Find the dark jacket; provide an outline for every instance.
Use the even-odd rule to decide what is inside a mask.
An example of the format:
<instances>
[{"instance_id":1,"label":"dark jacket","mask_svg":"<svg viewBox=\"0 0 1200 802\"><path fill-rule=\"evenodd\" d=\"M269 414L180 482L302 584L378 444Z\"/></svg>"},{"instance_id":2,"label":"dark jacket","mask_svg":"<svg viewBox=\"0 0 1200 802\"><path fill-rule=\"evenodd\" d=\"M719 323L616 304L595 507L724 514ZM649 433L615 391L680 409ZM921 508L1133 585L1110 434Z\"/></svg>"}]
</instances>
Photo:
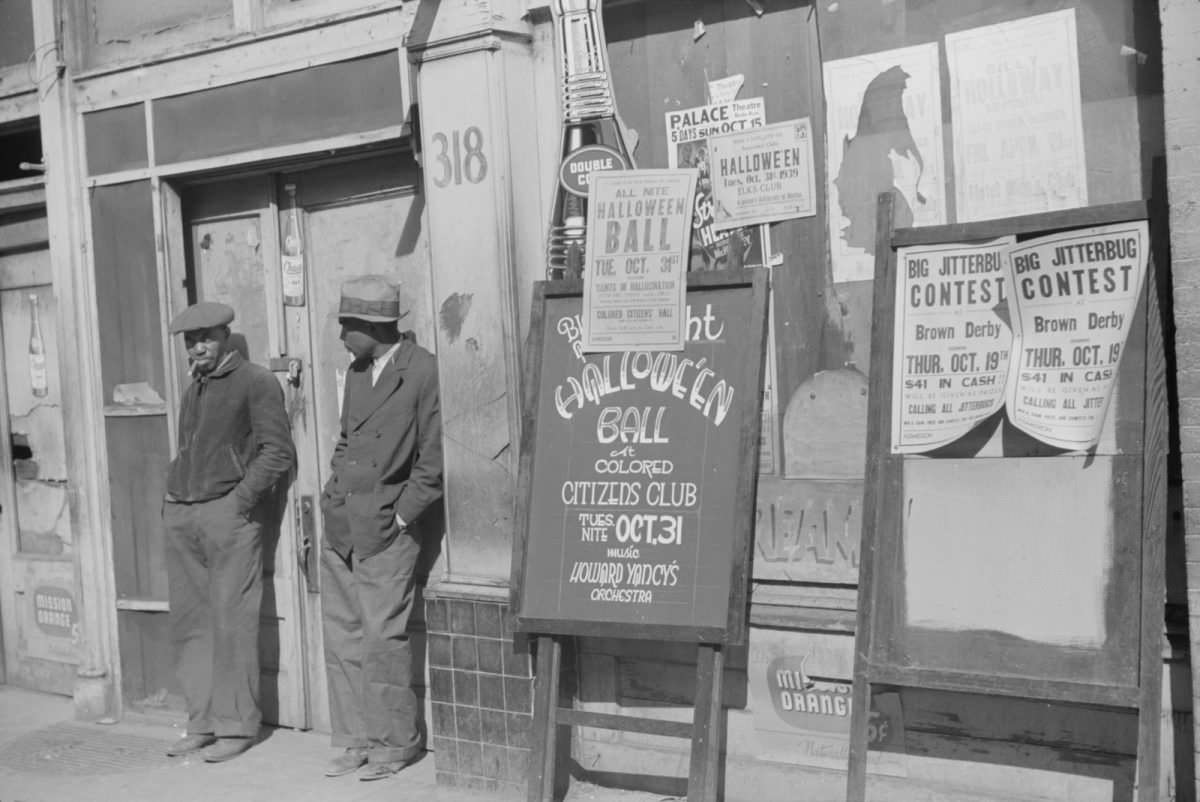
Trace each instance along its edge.
<instances>
[{"instance_id":1,"label":"dark jacket","mask_svg":"<svg viewBox=\"0 0 1200 802\"><path fill-rule=\"evenodd\" d=\"M185 391L181 404L178 426L178 454L170 465L167 483L167 496L170 500L190 503L215 499L235 491L240 502L239 511L248 513L261 496L292 468L295 462L295 451L285 410L282 390L272 373L263 367L247 361L234 350L209 376L195 378Z\"/></svg>"},{"instance_id":2,"label":"dark jacket","mask_svg":"<svg viewBox=\"0 0 1200 802\"><path fill-rule=\"evenodd\" d=\"M344 557L353 552L363 559L384 550L398 534L397 514L409 525L442 496L442 444L436 358L406 335L373 387L370 360L356 360L347 371L341 421L341 433L332 458L332 473L322 498L327 544Z\"/></svg>"}]
</instances>

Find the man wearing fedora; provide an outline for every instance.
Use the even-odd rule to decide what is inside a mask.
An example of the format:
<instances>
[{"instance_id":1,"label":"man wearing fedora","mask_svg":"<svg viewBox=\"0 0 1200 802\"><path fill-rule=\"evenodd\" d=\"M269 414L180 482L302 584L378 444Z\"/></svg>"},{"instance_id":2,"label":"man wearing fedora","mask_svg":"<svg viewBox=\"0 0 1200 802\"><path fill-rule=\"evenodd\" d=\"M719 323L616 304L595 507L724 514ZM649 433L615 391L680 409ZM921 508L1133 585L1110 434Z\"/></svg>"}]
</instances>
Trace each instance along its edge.
<instances>
[{"instance_id":1,"label":"man wearing fedora","mask_svg":"<svg viewBox=\"0 0 1200 802\"><path fill-rule=\"evenodd\" d=\"M294 464L295 453L281 387L268 369L247 361L229 342L234 310L221 303L203 302L186 308L170 323L170 333L183 333L193 379L184 393L179 414L177 455L169 467L164 505L165 553L169 585L171 637L178 662L177 673L189 713L186 735L166 751L170 757L201 751L206 762L221 762L237 756L252 746L260 728L258 634L262 592L261 501Z\"/></svg>"},{"instance_id":2,"label":"man wearing fedora","mask_svg":"<svg viewBox=\"0 0 1200 802\"><path fill-rule=\"evenodd\" d=\"M322 500L325 524L322 554L322 592L325 651L334 747L341 748L324 773L331 777L349 774L366 765L358 779L374 780L392 776L424 753L418 702L411 686L411 649L406 627L414 601L414 573L421 546L410 526L442 496L442 445L436 357L415 342L411 331L399 332L401 313L399 286L380 276L364 276L343 283L339 311L341 339L354 358L346 375L339 436Z\"/></svg>"}]
</instances>

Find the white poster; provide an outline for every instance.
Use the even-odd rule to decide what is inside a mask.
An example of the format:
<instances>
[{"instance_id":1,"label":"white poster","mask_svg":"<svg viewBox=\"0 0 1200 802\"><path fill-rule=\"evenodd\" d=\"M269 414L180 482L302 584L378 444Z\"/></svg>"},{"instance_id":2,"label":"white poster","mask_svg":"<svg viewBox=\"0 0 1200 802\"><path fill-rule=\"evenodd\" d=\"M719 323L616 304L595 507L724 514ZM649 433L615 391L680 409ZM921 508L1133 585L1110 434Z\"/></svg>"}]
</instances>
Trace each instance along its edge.
<instances>
[{"instance_id":1,"label":"white poster","mask_svg":"<svg viewBox=\"0 0 1200 802\"><path fill-rule=\"evenodd\" d=\"M699 172L692 222L693 233L689 258L689 270L708 270L740 267L753 261L752 252L757 237L752 229L717 230L714 226L714 214L709 147L709 137L759 128L765 125L765 102L763 98L750 98L666 112L664 118L668 143L668 167L696 168Z\"/></svg>"},{"instance_id":2,"label":"white poster","mask_svg":"<svg viewBox=\"0 0 1200 802\"><path fill-rule=\"evenodd\" d=\"M1009 250L1006 261L1013 332L1013 362L1006 385L1007 414L1014 425L1036 438L1063 449L1088 449L1098 442L1118 374L1119 362L1129 333L1148 262L1148 223L1144 221L1082 229L1023 242Z\"/></svg>"},{"instance_id":3,"label":"white poster","mask_svg":"<svg viewBox=\"0 0 1200 802\"><path fill-rule=\"evenodd\" d=\"M957 222L965 222L1087 206L1088 200L1074 9L1069 9L945 35L953 132Z\"/></svg>"},{"instance_id":4,"label":"white poster","mask_svg":"<svg viewBox=\"0 0 1200 802\"><path fill-rule=\"evenodd\" d=\"M816 207L811 120L806 117L746 131L712 137L709 141L715 229L721 230L815 215Z\"/></svg>"},{"instance_id":5,"label":"white poster","mask_svg":"<svg viewBox=\"0 0 1200 802\"><path fill-rule=\"evenodd\" d=\"M683 350L686 322L685 305L687 257L691 233L692 206L698 173L695 169L663 169L592 173L588 198L583 301L583 345L584 351Z\"/></svg>"},{"instance_id":6,"label":"white poster","mask_svg":"<svg viewBox=\"0 0 1200 802\"><path fill-rule=\"evenodd\" d=\"M945 189L938 44L932 43L833 61L824 63L824 84L827 107L827 185L833 278L835 283L873 279L877 195L896 189L896 228L946 223Z\"/></svg>"},{"instance_id":7,"label":"white poster","mask_svg":"<svg viewBox=\"0 0 1200 802\"><path fill-rule=\"evenodd\" d=\"M1008 370L1012 333L1006 318L995 309L1005 299L1008 279L1004 266L1004 251L1014 241L1011 236L977 244L949 244L898 249L897 256L893 374L892 453L914 453L936 448L956 440L1003 407L1005 380Z\"/></svg>"}]
</instances>

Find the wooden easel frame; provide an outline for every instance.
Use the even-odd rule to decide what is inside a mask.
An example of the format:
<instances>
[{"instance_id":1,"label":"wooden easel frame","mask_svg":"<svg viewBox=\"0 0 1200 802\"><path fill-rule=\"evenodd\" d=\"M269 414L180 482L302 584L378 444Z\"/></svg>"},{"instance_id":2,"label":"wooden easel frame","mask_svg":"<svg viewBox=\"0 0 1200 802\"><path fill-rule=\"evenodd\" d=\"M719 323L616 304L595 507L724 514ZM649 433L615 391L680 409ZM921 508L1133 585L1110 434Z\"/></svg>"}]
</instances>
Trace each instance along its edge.
<instances>
[{"instance_id":1,"label":"wooden easel frame","mask_svg":"<svg viewBox=\"0 0 1200 802\"><path fill-rule=\"evenodd\" d=\"M699 645L695 711L692 723L588 711L560 706L559 692L562 646L560 637L544 635L537 637L537 664L533 697L534 711L534 737L527 797L528 802L553 802L556 775L557 733L559 725L575 725L690 739L691 745L687 791L688 802L716 802L720 782L720 749L724 734L723 701L724 651L720 645L704 644Z\"/></svg>"},{"instance_id":2,"label":"wooden easel frame","mask_svg":"<svg viewBox=\"0 0 1200 802\"><path fill-rule=\"evenodd\" d=\"M875 251L876 255L867 453L847 790L847 802L865 801L869 715L872 685L1039 699L1071 705L1095 705L1138 712L1136 800L1142 802L1157 801L1160 781L1159 745L1162 680L1161 656L1165 583L1166 464L1168 425L1163 339L1153 255L1149 260L1144 287L1145 351L1140 466L1141 477L1139 610L1131 617L1137 626L1136 684L1109 686L1063 680L991 676L900 665L885 657L880 643L887 639L885 611L887 591L879 555L894 549L895 523L904 496L903 477L904 455L891 454L895 297L897 277L897 249L902 247L986 240L1005 235L1031 235L1067 229L1148 220L1147 203L1133 202L972 223L895 230L893 194L879 195Z\"/></svg>"},{"instance_id":3,"label":"wooden easel frame","mask_svg":"<svg viewBox=\"0 0 1200 802\"><path fill-rule=\"evenodd\" d=\"M679 626L671 624L631 624L615 621L579 621L525 617L521 614L530 513L543 342L547 300L582 294L581 281L538 282L535 286L527 351L524 424L522 430L519 499L510 588L511 629L528 635L537 648L534 690L534 736L527 796L528 802L552 802L555 788L558 726L575 725L690 739L691 745L688 785L688 802L716 802L721 778L720 751L724 738L723 683L726 647L744 643L748 633L747 605L757 480L757 454L761 421L761 390L767 329L768 273L763 269L688 273L687 290L750 289L753 320L762 343L757 361L745 365L745 386L753 388L756 401L746 403L741 411L737 480L729 589L729 604L722 626ZM575 635L698 643L696 702L691 723L580 710L560 704L563 639ZM756 331L752 328L734 336L750 336Z\"/></svg>"}]
</instances>

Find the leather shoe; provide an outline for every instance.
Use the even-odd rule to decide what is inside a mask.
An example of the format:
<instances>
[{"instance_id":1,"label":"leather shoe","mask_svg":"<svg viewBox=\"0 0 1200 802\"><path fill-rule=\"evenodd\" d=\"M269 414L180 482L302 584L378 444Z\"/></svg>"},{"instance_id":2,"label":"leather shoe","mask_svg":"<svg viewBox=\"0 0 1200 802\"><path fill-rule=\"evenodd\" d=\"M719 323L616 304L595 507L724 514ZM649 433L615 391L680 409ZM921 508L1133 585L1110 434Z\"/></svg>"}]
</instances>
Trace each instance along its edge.
<instances>
[{"instance_id":1,"label":"leather shoe","mask_svg":"<svg viewBox=\"0 0 1200 802\"><path fill-rule=\"evenodd\" d=\"M397 761L389 761L371 762L366 770L359 774L359 781L371 781L385 779L396 774L408 766L416 762L424 752L420 752L408 759Z\"/></svg>"},{"instance_id":2,"label":"leather shoe","mask_svg":"<svg viewBox=\"0 0 1200 802\"><path fill-rule=\"evenodd\" d=\"M227 761L234 758L248 750L254 743L254 739L250 737L223 737L204 752L204 760L208 763L217 763Z\"/></svg>"},{"instance_id":3,"label":"leather shoe","mask_svg":"<svg viewBox=\"0 0 1200 802\"><path fill-rule=\"evenodd\" d=\"M367 762L366 748L360 747L347 747L343 753L330 761L324 773L326 777L339 777L354 772Z\"/></svg>"},{"instance_id":4,"label":"leather shoe","mask_svg":"<svg viewBox=\"0 0 1200 802\"><path fill-rule=\"evenodd\" d=\"M176 757L198 751L213 744L217 741L216 737L212 734L190 734L184 736L179 739L167 749L165 754L169 757Z\"/></svg>"}]
</instances>

